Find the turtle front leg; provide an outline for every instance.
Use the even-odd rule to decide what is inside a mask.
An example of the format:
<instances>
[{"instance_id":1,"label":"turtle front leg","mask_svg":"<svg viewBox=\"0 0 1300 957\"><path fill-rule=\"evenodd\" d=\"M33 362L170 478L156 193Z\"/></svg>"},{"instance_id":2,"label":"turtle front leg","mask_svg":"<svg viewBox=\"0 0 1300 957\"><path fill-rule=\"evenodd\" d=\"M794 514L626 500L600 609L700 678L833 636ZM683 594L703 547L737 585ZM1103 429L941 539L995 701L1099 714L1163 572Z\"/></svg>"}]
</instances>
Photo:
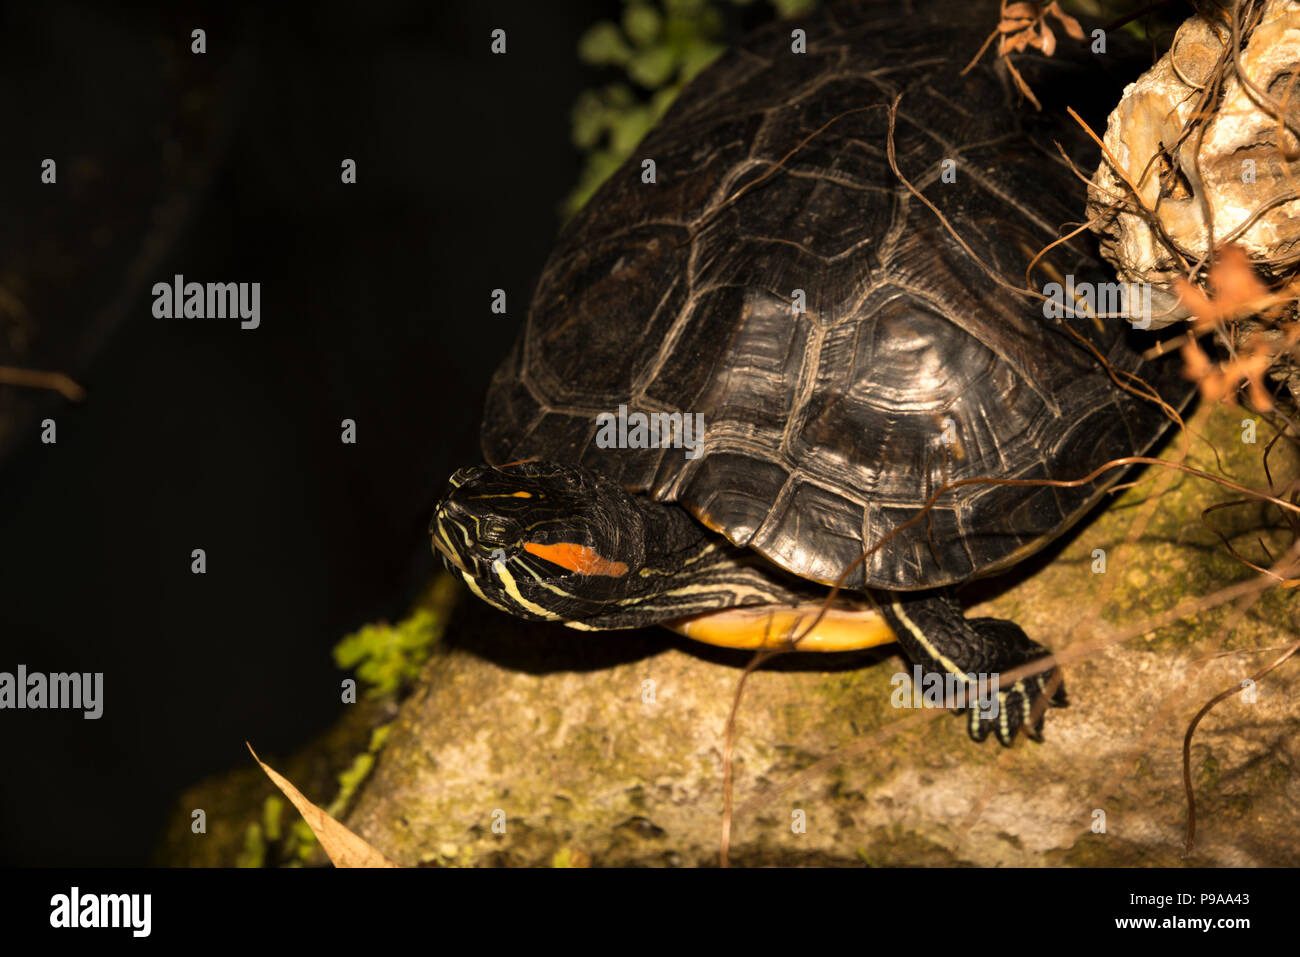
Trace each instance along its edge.
<instances>
[{"instance_id":1,"label":"turtle front leg","mask_svg":"<svg viewBox=\"0 0 1300 957\"><path fill-rule=\"evenodd\" d=\"M1050 654L1048 650L1030 639L1015 622L993 618L965 619L959 604L946 591L909 593L895 592L877 594L880 607L908 657L928 674L943 680L945 688L961 690L969 716L968 731L973 740L982 741L992 729L1002 745L1009 746L1017 730L1024 724L1026 735L1040 741L1045 710L1032 725L1028 723L1036 703L1044 694L1056 668L1020 679L1005 688L998 679L1001 673ZM1066 698L1063 683L1047 704L1056 707L1066 706Z\"/></svg>"}]
</instances>

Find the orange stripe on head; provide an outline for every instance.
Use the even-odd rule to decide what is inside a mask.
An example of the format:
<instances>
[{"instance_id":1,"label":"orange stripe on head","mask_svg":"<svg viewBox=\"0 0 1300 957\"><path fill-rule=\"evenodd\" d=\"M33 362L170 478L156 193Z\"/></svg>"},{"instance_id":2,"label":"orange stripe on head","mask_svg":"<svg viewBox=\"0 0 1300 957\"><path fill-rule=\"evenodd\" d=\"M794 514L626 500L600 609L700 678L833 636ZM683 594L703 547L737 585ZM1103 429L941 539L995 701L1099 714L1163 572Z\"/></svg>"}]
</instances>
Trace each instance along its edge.
<instances>
[{"instance_id":1,"label":"orange stripe on head","mask_svg":"<svg viewBox=\"0 0 1300 957\"><path fill-rule=\"evenodd\" d=\"M620 577L627 574L629 568L625 563L606 559L589 547L574 543L560 543L549 545L526 541L523 546L526 551L551 563L582 575L600 575L612 577Z\"/></svg>"}]
</instances>

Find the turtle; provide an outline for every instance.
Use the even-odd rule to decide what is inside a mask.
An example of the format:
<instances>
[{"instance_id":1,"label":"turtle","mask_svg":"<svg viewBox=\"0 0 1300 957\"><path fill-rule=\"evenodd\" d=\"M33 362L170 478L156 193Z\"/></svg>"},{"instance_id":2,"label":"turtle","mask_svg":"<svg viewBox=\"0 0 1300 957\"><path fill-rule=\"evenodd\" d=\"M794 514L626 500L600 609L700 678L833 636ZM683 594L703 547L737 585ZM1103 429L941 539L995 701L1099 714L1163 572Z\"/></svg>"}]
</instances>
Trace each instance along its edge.
<instances>
[{"instance_id":1,"label":"turtle","mask_svg":"<svg viewBox=\"0 0 1300 957\"><path fill-rule=\"evenodd\" d=\"M1068 101L1096 120L1119 96L1118 61L1062 47L1051 58L1030 50L1016 58L1018 70L1044 107L1035 112L1003 65L989 60L962 72L989 25L979 4L842 2L753 32L689 83L628 159L565 227L539 276L522 331L490 382L481 430L484 464L457 470L438 499L429 529L433 548L479 598L513 615L596 631L663 625L702 642L749 648L792 642L799 651L843 651L896 641L925 678L945 681L977 742L993 731L1004 746L1020 731L1041 741L1045 710L1067 703L1055 667L999 685L1000 674L1049 654L1012 620L966 617L954 589L1007 569L1052 542L1094 508L1121 474L1116 468L1078 482L1115 458L1141 454L1159 441L1192 389L1167 359L1144 360L1151 337L1131 323L1017 294L1030 260L1085 208L1085 183L1070 166L1097 162L1096 150L1062 109ZM1089 239L1074 237L1041 257L1036 274L1084 286L1110 278ZM985 479L1059 480L1073 485L994 482ZM1166 405L1131 386L1140 377Z\"/></svg>"}]
</instances>

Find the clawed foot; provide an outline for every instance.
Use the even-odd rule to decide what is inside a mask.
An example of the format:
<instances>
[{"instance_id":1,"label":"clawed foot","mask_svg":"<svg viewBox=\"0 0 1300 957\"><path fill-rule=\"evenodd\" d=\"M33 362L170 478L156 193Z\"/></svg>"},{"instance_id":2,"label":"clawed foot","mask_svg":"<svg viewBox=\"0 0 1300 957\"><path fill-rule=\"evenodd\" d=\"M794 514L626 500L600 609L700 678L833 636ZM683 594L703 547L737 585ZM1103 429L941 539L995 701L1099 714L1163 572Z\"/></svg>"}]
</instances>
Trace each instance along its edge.
<instances>
[{"instance_id":1,"label":"clawed foot","mask_svg":"<svg viewBox=\"0 0 1300 957\"><path fill-rule=\"evenodd\" d=\"M982 702L971 707L968 714L968 732L974 741L983 741L992 730L1002 746L1009 746L1020 728L1032 740L1041 741L1044 721L1048 707L1066 707L1067 700L1063 681L1058 683L1050 699L1046 698L1048 688L1057 672L1056 667L1015 680L1008 688L999 684L996 709L991 707L992 702ZM967 621L971 628L998 650L1000 674L1048 656L1051 652L1028 638L1020 627L1012 622L999 619L985 618Z\"/></svg>"},{"instance_id":2,"label":"clawed foot","mask_svg":"<svg viewBox=\"0 0 1300 957\"><path fill-rule=\"evenodd\" d=\"M998 689L996 716L987 716L983 706L978 704L968 708L968 733L976 742L983 741L991 730L1003 746L1009 746L1018 730L1023 726L1025 735L1035 741L1042 742L1042 731L1047 709L1051 707L1066 707L1067 700L1063 682L1058 685L1052 697L1041 704L1055 669L1023 678L1013 683L1009 689ZM1037 717L1031 722L1036 706L1038 710Z\"/></svg>"},{"instance_id":3,"label":"clawed foot","mask_svg":"<svg viewBox=\"0 0 1300 957\"><path fill-rule=\"evenodd\" d=\"M1067 705L1064 684L1058 681L1049 698L1047 692L1057 673L1056 667L1020 678L1006 686L1000 676L1050 655L1050 651L1030 639L1015 622L993 618L965 619L958 604L945 592L892 596L882 608L900 643L914 661L930 672L944 675L946 681L957 675L971 697L966 702L970 738L982 742L992 730L1001 744L1009 747L1020 729L1030 738L1040 742L1047 708Z\"/></svg>"}]
</instances>

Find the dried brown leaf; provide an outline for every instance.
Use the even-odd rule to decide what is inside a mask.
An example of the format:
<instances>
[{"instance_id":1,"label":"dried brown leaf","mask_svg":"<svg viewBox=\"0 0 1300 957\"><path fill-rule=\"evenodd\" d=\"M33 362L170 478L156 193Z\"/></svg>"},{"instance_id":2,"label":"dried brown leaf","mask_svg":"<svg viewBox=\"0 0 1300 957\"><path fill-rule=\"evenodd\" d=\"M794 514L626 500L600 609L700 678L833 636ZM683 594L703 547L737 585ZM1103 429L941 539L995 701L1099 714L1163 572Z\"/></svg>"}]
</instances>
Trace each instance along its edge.
<instances>
[{"instance_id":1,"label":"dried brown leaf","mask_svg":"<svg viewBox=\"0 0 1300 957\"><path fill-rule=\"evenodd\" d=\"M310 801L285 778L258 757L250 745L246 742L250 752L263 770L277 787L284 793L310 827L333 864L341 868L391 868L399 866L328 813Z\"/></svg>"},{"instance_id":2,"label":"dried brown leaf","mask_svg":"<svg viewBox=\"0 0 1300 957\"><path fill-rule=\"evenodd\" d=\"M1274 295L1257 275L1246 252L1236 245L1226 245L1218 250L1206 280L1214 294L1212 298L1196 285L1180 277L1175 284L1175 291L1194 317L1193 330L1197 335L1265 310L1287 294ZM1261 411L1271 410L1274 404L1266 386L1266 377L1271 366L1294 341L1298 331L1292 323L1282 344L1272 347L1257 333L1243 340L1234 358L1215 367L1195 342L1185 343L1182 349L1186 376L1198 383L1202 395L1213 402L1232 396L1244 383L1252 406Z\"/></svg>"},{"instance_id":3,"label":"dried brown leaf","mask_svg":"<svg viewBox=\"0 0 1300 957\"><path fill-rule=\"evenodd\" d=\"M1055 17L1065 29L1068 35L1077 40L1082 41L1085 36L1083 28L1077 19L1066 13L1060 7L1057 0L1053 0L1044 10L1044 15L1050 15Z\"/></svg>"},{"instance_id":4,"label":"dried brown leaf","mask_svg":"<svg viewBox=\"0 0 1300 957\"><path fill-rule=\"evenodd\" d=\"M1041 27L1041 40L1037 45L1046 56L1052 56L1056 48L1056 42L1055 35L1047 24L1043 23Z\"/></svg>"}]
</instances>

